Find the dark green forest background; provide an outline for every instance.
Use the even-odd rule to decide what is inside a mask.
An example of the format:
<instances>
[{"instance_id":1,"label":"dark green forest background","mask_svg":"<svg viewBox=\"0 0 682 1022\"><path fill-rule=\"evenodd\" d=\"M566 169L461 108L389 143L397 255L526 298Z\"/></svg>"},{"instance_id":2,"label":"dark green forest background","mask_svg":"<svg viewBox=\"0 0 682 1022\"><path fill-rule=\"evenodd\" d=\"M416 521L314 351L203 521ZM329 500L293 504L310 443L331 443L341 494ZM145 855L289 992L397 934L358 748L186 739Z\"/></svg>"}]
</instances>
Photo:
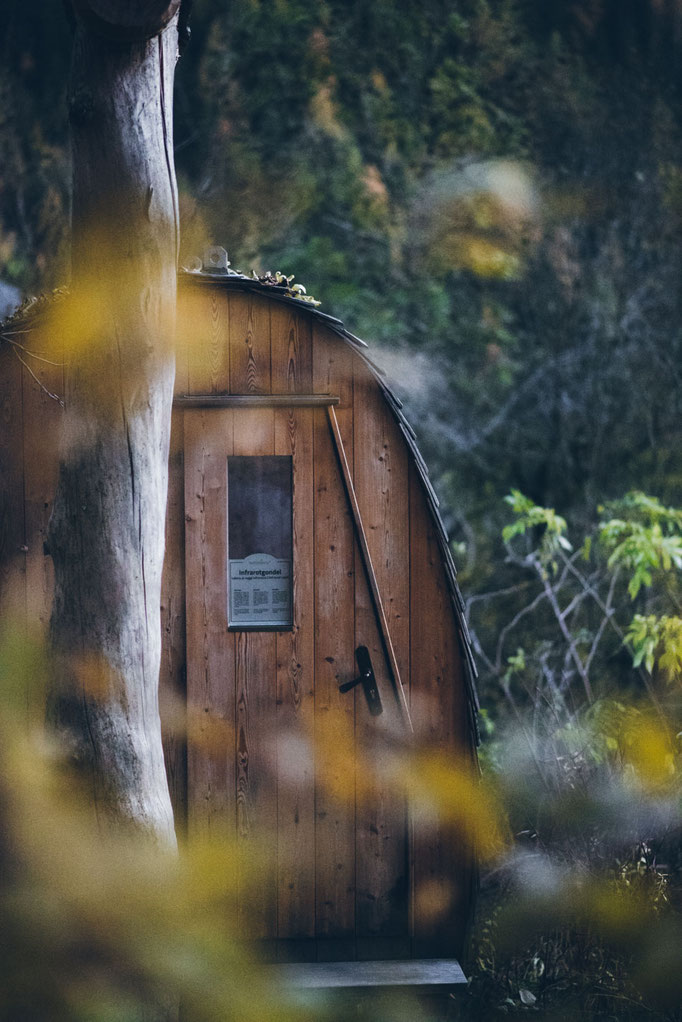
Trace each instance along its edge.
<instances>
[{"instance_id":1,"label":"dark green forest background","mask_svg":"<svg viewBox=\"0 0 682 1022\"><path fill-rule=\"evenodd\" d=\"M682 647L682 498L682 10L676 0L427 0L418 3L354 0L194 0L190 40L176 74L175 135L184 264L213 242L226 246L234 269L289 273L364 340L396 383L432 471L468 605L481 674L484 773L496 787L516 839L505 866L487 873L472 957L471 1017L545 1009L549 1018L679 1018L682 884L680 766ZM70 30L60 3L10 0L3 9L0 75L0 278L30 295L68 282L69 164L67 117Z\"/></svg>"},{"instance_id":2,"label":"dark green forest background","mask_svg":"<svg viewBox=\"0 0 682 1022\"><path fill-rule=\"evenodd\" d=\"M227 246L234 268L290 272L355 332L397 357L385 359L402 386L442 497L453 538L467 544L461 564L467 589L485 586L504 509L500 498L514 485L540 504L558 506L581 525L599 502L637 486L672 503L680 485L682 144L680 120L682 22L673 5L637 0L433 0L403 4L291 0L268 3L197 0L191 13L192 39L178 66L176 90L176 160L182 194L184 260L213 242ZM66 104L71 34L60 4L40 0L29 5L11 1L4 10L0 116L0 277L32 294L68 280L69 163Z\"/></svg>"}]
</instances>

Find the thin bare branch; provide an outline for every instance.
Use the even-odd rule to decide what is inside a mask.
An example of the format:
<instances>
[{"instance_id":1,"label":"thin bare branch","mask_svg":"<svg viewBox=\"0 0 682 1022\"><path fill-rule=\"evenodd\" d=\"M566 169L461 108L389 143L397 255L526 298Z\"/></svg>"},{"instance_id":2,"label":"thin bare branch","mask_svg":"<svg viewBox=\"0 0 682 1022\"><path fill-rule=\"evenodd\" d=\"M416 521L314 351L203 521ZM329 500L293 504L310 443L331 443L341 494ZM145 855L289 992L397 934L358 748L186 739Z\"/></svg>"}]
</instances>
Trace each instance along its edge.
<instances>
[{"instance_id":1,"label":"thin bare branch","mask_svg":"<svg viewBox=\"0 0 682 1022\"><path fill-rule=\"evenodd\" d=\"M465 608L468 622L469 611L472 605L478 602L485 602L500 597L511 595L515 595L521 592L532 584L532 580L527 580L516 585L489 592L474 595L467 598L465 602Z\"/></svg>"},{"instance_id":2,"label":"thin bare branch","mask_svg":"<svg viewBox=\"0 0 682 1022\"><path fill-rule=\"evenodd\" d=\"M585 669L589 676L591 665L604 632L614 611L613 604L613 600L618 574L617 570L612 576L604 608L604 614L596 633L589 653L585 663Z\"/></svg>"},{"instance_id":3,"label":"thin bare branch","mask_svg":"<svg viewBox=\"0 0 682 1022\"><path fill-rule=\"evenodd\" d=\"M485 665L491 674L495 675L499 673L492 662L486 654L474 629L470 629L470 636L473 649L476 655Z\"/></svg>"},{"instance_id":4,"label":"thin bare branch","mask_svg":"<svg viewBox=\"0 0 682 1022\"><path fill-rule=\"evenodd\" d=\"M502 652L506 637L524 617L531 613L546 597L546 593L541 591L530 604L520 610L502 630L499 636L496 650L495 663L495 668L497 673L501 672Z\"/></svg>"},{"instance_id":5,"label":"thin bare branch","mask_svg":"<svg viewBox=\"0 0 682 1022\"><path fill-rule=\"evenodd\" d=\"M33 332L33 328L27 328L19 328L10 330L4 329L1 335L3 339L18 335L28 334Z\"/></svg>"},{"instance_id":6,"label":"thin bare branch","mask_svg":"<svg viewBox=\"0 0 682 1022\"><path fill-rule=\"evenodd\" d=\"M57 367L63 368L66 363L61 363L55 362L33 352L4 333L1 338L9 344L22 350L27 355L39 361Z\"/></svg>"},{"instance_id":7,"label":"thin bare branch","mask_svg":"<svg viewBox=\"0 0 682 1022\"><path fill-rule=\"evenodd\" d=\"M581 585L593 598L595 602L605 615L608 615L608 611L607 606L593 585L588 582L583 575L580 574L572 563L567 560L567 567ZM611 618L610 620L611 627L615 629L620 638L623 639L624 633ZM619 572L617 569L613 577L618 577Z\"/></svg>"},{"instance_id":8,"label":"thin bare branch","mask_svg":"<svg viewBox=\"0 0 682 1022\"><path fill-rule=\"evenodd\" d=\"M525 607L520 610L515 616L502 630L498 638L495 661L497 674L501 672L502 651L507 636L523 618L533 611L548 596L545 587L546 581L546 572L536 557L523 558L522 564L526 569L530 568L534 570L544 589ZM566 565L554 585L554 589L556 593L560 592L566 581L568 570ZM512 557L518 561L515 555L510 551Z\"/></svg>"},{"instance_id":9,"label":"thin bare branch","mask_svg":"<svg viewBox=\"0 0 682 1022\"><path fill-rule=\"evenodd\" d=\"M51 392L36 375L28 364L24 360L16 349L12 348L13 353L45 394L51 399L56 401L63 409L65 406L63 399L56 394Z\"/></svg>"},{"instance_id":10,"label":"thin bare branch","mask_svg":"<svg viewBox=\"0 0 682 1022\"><path fill-rule=\"evenodd\" d=\"M590 594L584 590L574 596L561 613L562 620L565 620Z\"/></svg>"},{"instance_id":11,"label":"thin bare branch","mask_svg":"<svg viewBox=\"0 0 682 1022\"><path fill-rule=\"evenodd\" d=\"M576 641L570 632L562 616L555 592L546 577L543 581L545 591L548 600L553 610L563 636L568 646L572 659L581 678L587 699L589 703L594 702L594 694L588 677L585 671L584 665L577 650L577 646Z\"/></svg>"}]
</instances>

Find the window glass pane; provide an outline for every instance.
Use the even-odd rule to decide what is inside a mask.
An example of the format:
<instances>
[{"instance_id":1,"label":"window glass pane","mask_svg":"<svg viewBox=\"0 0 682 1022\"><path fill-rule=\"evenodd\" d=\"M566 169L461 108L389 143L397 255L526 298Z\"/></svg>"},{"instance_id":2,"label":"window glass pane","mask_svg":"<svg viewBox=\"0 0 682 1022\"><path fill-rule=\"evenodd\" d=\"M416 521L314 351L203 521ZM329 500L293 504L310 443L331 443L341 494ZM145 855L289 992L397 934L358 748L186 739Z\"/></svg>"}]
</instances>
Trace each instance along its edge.
<instances>
[{"instance_id":1,"label":"window glass pane","mask_svg":"<svg viewBox=\"0 0 682 1022\"><path fill-rule=\"evenodd\" d=\"M292 460L290 456L228 457L228 623L230 627L257 628L289 628L292 624L292 601L293 583L292 560Z\"/></svg>"}]
</instances>

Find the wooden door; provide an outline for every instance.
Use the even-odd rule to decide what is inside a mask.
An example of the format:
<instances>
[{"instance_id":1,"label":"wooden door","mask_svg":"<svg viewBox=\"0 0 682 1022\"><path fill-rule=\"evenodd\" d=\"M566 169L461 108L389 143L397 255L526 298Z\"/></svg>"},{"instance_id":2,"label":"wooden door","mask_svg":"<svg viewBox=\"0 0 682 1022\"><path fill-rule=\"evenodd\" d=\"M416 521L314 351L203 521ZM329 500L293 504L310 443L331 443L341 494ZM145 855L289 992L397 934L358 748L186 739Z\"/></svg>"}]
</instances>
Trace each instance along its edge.
<instances>
[{"instance_id":1,"label":"wooden door","mask_svg":"<svg viewBox=\"0 0 682 1022\"><path fill-rule=\"evenodd\" d=\"M365 571L325 409L300 407L233 408L184 411L188 735L188 815L190 834L226 837L235 851L238 923L242 935L269 943L272 957L304 961L407 957L410 952L406 802L386 776L392 746L404 737ZM228 627L230 504L228 458L290 458L292 486L292 627ZM367 646L385 711L373 717L361 686L342 694L338 686L358 675L355 650Z\"/></svg>"}]
</instances>

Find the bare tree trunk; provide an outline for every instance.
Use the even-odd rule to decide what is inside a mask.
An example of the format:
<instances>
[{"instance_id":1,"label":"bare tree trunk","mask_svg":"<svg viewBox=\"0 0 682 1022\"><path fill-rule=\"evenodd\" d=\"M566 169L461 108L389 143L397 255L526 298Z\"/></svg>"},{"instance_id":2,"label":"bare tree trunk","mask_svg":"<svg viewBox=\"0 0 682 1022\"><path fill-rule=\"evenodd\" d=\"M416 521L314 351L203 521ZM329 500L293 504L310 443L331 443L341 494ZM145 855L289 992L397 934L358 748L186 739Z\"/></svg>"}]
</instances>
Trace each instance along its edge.
<instances>
[{"instance_id":1,"label":"bare tree trunk","mask_svg":"<svg viewBox=\"0 0 682 1022\"><path fill-rule=\"evenodd\" d=\"M55 602L50 626L55 669L48 714L86 783L101 824L128 821L163 844L174 843L173 818L163 759L158 701L160 653L160 589L163 560L168 456L173 385L178 225L172 138L172 92L177 50L177 10L179 2L75 0L76 18L70 97L73 161L73 299L64 340L69 354L65 439L49 542L55 568Z\"/></svg>"}]
</instances>

